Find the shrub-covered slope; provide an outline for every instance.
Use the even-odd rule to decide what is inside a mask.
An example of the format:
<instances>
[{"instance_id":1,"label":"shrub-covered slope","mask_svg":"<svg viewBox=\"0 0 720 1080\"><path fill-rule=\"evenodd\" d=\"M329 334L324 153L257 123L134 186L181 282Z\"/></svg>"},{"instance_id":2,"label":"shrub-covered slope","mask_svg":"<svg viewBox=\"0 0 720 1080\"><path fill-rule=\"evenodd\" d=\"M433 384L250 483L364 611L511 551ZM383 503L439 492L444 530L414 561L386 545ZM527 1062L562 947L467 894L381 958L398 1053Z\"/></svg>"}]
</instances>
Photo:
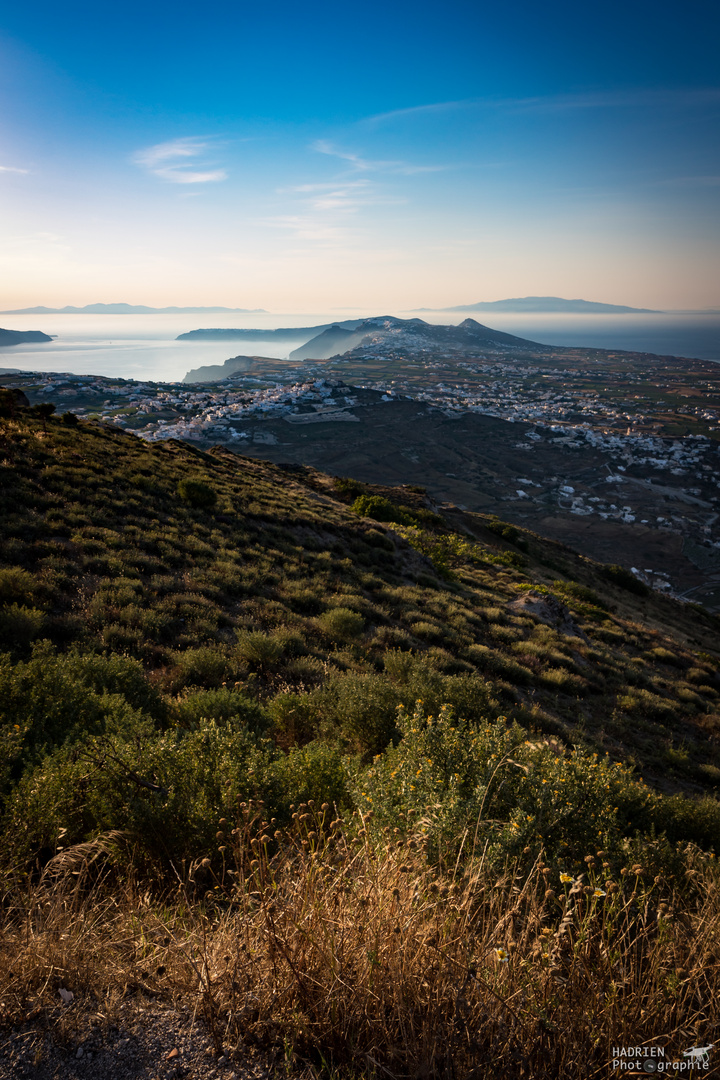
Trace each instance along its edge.
<instances>
[{"instance_id":1,"label":"shrub-covered slope","mask_svg":"<svg viewBox=\"0 0 720 1080\"><path fill-rule=\"evenodd\" d=\"M280 821L307 798L376 811L379 820L440 806L433 834L448 841L469 818L493 817L502 850L586 844L591 833L617 845L637 831L717 843L720 715L716 620L700 611L645 592L632 577L492 518L432 509L420 490L373 488L300 468L269 465L219 449L205 454L182 443L147 444L114 428L26 417L4 421L0 483L0 782L6 858L48 858L58 844L83 840L105 829L129 828L158 863L215 849L217 821L243 798L260 797ZM507 775L490 782L499 761L513 760Z\"/></svg>"}]
</instances>

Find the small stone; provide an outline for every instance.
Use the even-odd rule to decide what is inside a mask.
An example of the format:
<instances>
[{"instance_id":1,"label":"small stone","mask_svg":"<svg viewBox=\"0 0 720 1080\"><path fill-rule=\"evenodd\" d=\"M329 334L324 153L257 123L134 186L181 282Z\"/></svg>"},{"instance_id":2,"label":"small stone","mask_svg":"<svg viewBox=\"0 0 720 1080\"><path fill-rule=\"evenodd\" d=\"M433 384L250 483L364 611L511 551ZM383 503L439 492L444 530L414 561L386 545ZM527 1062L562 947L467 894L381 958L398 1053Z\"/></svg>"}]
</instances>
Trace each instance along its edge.
<instances>
[{"instance_id":1,"label":"small stone","mask_svg":"<svg viewBox=\"0 0 720 1080\"><path fill-rule=\"evenodd\" d=\"M76 1054L76 1058L79 1059L83 1057L84 1053L83 1047L79 1046L77 1049Z\"/></svg>"},{"instance_id":2,"label":"small stone","mask_svg":"<svg viewBox=\"0 0 720 1080\"><path fill-rule=\"evenodd\" d=\"M175 1058L179 1056L179 1052L176 1046L166 1055L166 1060L170 1060Z\"/></svg>"}]
</instances>

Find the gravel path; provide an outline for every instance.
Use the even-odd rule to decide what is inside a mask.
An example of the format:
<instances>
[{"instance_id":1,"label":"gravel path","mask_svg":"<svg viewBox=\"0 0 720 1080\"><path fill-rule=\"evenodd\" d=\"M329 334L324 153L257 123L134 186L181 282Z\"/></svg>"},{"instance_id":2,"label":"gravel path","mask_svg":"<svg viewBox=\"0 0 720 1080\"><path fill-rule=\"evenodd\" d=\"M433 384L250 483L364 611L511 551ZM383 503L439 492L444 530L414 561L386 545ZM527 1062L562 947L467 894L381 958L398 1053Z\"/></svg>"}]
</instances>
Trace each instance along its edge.
<instances>
[{"instance_id":1,"label":"gravel path","mask_svg":"<svg viewBox=\"0 0 720 1080\"><path fill-rule=\"evenodd\" d=\"M59 1038L56 1030L57 1018L31 1022L22 1027L0 1032L0 1080L161 1080L269 1080L280 1075L268 1059L249 1049L218 1055L205 1025L193 1016L190 1009L139 1008L129 1005L120 1008L118 1017L113 1024L101 1026L80 1018L72 1033ZM64 1025L67 1033L67 1014Z\"/></svg>"}]
</instances>

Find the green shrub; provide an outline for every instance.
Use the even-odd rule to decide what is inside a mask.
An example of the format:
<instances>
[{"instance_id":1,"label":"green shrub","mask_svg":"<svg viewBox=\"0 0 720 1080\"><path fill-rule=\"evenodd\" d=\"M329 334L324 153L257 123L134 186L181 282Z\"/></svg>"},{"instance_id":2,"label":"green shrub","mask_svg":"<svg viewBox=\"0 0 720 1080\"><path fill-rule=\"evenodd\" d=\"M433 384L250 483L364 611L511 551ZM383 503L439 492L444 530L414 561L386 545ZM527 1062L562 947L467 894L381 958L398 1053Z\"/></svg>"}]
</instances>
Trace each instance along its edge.
<instances>
[{"instance_id":1,"label":"green shrub","mask_svg":"<svg viewBox=\"0 0 720 1080\"><path fill-rule=\"evenodd\" d=\"M0 647L16 650L22 650L41 634L45 623L45 616L43 612L37 609L13 603L0 608Z\"/></svg>"},{"instance_id":2,"label":"green shrub","mask_svg":"<svg viewBox=\"0 0 720 1080\"><path fill-rule=\"evenodd\" d=\"M333 641L344 642L353 640L359 637L364 631L365 621L362 615L345 607L336 607L325 612L316 620L324 633Z\"/></svg>"},{"instance_id":3,"label":"green shrub","mask_svg":"<svg viewBox=\"0 0 720 1080\"><path fill-rule=\"evenodd\" d=\"M38 586L34 577L25 570L17 567L5 567L0 570L0 604L17 604L24 605L31 604L37 592Z\"/></svg>"},{"instance_id":4,"label":"green shrub","mask_svg":"<svg viewBox=\"0 0 720 1080\"><path fill-rule=\"evenodd\" d=\"M186 478L180 481L177 489L181 499L193 507L200 509L209 509L217 503L217 494L214 489L201 479Z\"/></svg>"},{"instance_id":5,"label":"green shrub","mask_svg":"<svg viewBox=\"0 0 720 1080\"><path fill-rule=\"evenodd\" d=\"M617 807L628 787L636 801L642 801L646 790L635 782L626 768L578 751L560 755L552 746L528 742L524 730L501 719L471 725L445 706L432 716L419 703L412 712L399 708L397 722L402 735L400 742L360 773L352 788L357 805L373 810L378 825L393 824L401 813L411 812L424 823L431 855L453 857L462 846L468 855L489 843L502 857L520 855L528 846L535 855L542 846L549 857L578 858L601 846L618 848L622 835Z\"/></svg>"},{"instance_id":6,"label":"green shrub","mask_svg":"<svg viewBox=\"0 0 720 1080\"><path fill-rule=\"evenodd\" d=\"M514 660L495 650L479 644L474 644L467 649L464 655L483 672L506 679L513 683L522 684L528 684L534 682L535 676L530 669Z\"/></svg>"},{"instance_id":7,"label":"green shrub","mask_svg":"<svg viewBox=\"0 0 720 1080\"><path fill-rule=\"evenodd\" d=\"M677 698L681 701L694 706L698 709L704 708L706 703L702 697L691 688L680 684L675 691Z\"/></svg>"},{"instance_id":8,"label":"green shrub","mask_svg":"<svg viewBox=\"0 0 720 1080\"><path fill-rule=\"evenodd\" d=\"M291 806L312 801L319 805L326 803L341 809L348 805L349 799L347 788L347 771L340 753L334 748L322 742L316 741L301 747L292 748L287 755L276 757L272 767L272 774L275 785L275 805L281 813Z\"/></svg>"},{"instance_id":9,"label":"green shrub","mask_svg":"<svg viewBox=\"0 0 720 1080\"><path fill-rule=\"evenodd\" d=\"M649 660L658 662L680 668L688 667L688 661L680 654L664 647L659 646L653 648L644 654L644 657Z\"/></svg>"},{"instance_id":10,"label":"green shrub","mask_svg":"<svg viewBox=\"0 0 720 1080\"><path fill-rule=\"evenodd\" d=\"M334 477L333 480L336 490L345 495L356 498L367 494L368 488L367 484L358 481L351 478L343 477Z\"/></svg>"},{"instance_id":11,"label":"green shrub","mask_svg":"<svg viewBox=\"0 0 720 1080\"><path fill-rule=\"evenodd\" d=\"M634 816L635 827L647 833L653 832L664 833L671 842L688 841L696 843L705 849L712 848L717 852L720 848L720 804L717 799L710 796L694 799L680 795L664 796L654 794Z\"/></svg>"},{"instance_id":12,"label":"green shrub","mask_svg":"<svg viewBox=\"0 0 720 1080\"><path fill-rule=\"evenodd\" d=\"M675 717L675 708L673 703L647 690L639 688L633 688L629 694L618 697L618 704L624 711L634 715L644 716L656 720L667 720Z\"/></svg>"},{"instance_id":13,"label":"green shrub","mask_svg":"<svg viewBox=\"0 0 720 1080\"><path fill-rule=\"evenodd\" d=\"M528 551L528 543L522 536L517 527L508 523L502 521L495 516L491 516L485 523L485 528L490 532L499 536L506 541L513 544L523 551Z\"/></svg>"},{"instance_id":14,"label":"green shrub","mask_svg":"<svg viewBox=\"0 0 720 1080\"><path fill-rule=\"evenodd\" d=\"M482 561L486 562L493 565L504 566L516 569L522 569L528 565L528 560L517 552L507 551L495 553L487 551L482 556Z\"/></svg>"},{"instance_id":15,"label":"green shrub","mask_svg":"<svg viewBox=\"0 0 720 1080\"><path fill-rule=\"evenodd\" d=\"M237 649L240 656L249 663L258 667L264 667L269 666L277 662L284 653L284 644L280 637L263 632L255 632L241 629L236 631Z\"/></svg>"},{"instance_id":16,"label":"green shrub","mask_svg":"<svg viewBox=\"0 0 720 1080\"><path fill-rule=\"evenodd\" d=\"M215 689L196 691L178 700L174 708L175 716L181 725L187 727L195 726L206 720L213 720L219 724L233 721L244 724L251 730L258 733L264 731L267 726L267 715L260 705L239 691L223 687Z\"/></svg>"},{"instance_id":17,"label":"green shrub","mask_svg":"<svg viewBox=\"0 0 720 1080\"><path fill-rule=\"evenodd\" d=\"M476 545L472 545L464 538L455 533L439 533L429 532L413 525L402 527L398 530L411 546L429 559L440 576L450 581L454 576L451 569L470 561L477 561L477 553L480 549Z\"/></svg>"},{"instance_id":18,"label":"green shrub","mask_svg":"<svg viewBox=\"0 0 720 1080\"><path fill-rule=\"evenodd\" d=\"M411 632L417 637L431 643L441 643L445 641L449 635L446 632L444 628L435 623L425 620L411 622L410 627Z\"/></svg>"},{"instance_id":19,"label":"green shrub","mask_svg":"<svg viewBox=\"0 0 720 1080\"><path fill-rule=\"evenodd\" d=\"M127 656L88 654L72 651L59 662L69 677L98 694L116 694L122 696L133 708L141 710L162 721L166 715L166 707L161 696L155 687L149 682L141 663Z\"/></svg>"},{"instance_id":20,"label":"green shrub","mask_svg":"<svg viewBox=\"0 0 720 1080\"><path fill-rule=\"evenodd\" d=\"M112 650L119 652L126 652L139 657L144 654L146 643L145 636L142 629L116 623L108 623L103 625L100 635L102 644Z\"/></svg>"},{"instance_id":21,"label":"green shrub","mask_svg":"<svg viewBox=\"0 0 720 1080\"><path fill-rule=\"evenodd\" d=\"M385 533L373 528L366 531L363 535L367 544L380 549L384 552L390 553L395 551L395 546L391 538Z\"/></svg>"},{"instance_id":22,"label":"green shrub","mask_svg":"<svg viewBox=\"0 0 720 1080\"><path fill-rule=\"evenodd\" d=\"M207 646L173 653L181 676L181 685L191 685L212 688L218 687L225 681L233 680L243 674L237 663L224 648Z\"/></svg>"},{"instance_id":23,"label":"green shrub","mask_svg":"<svg viewBox=\"0 0 720 1080\"><path fill-rule=\"evenodd\" d=\"M275 696L268 704L268 710L275 730L282 739L285 745L307 742L316 734L319 726L319 702L317 694L286 691Z\"/></svg>"},{"instance_id":24,"label":"green shrub","mask_svg":"<svg viewBox=\"0 0 720 1080\"><path fill-rule=\"evenodd\" d=\"M567 582L560 582L558 581L553 583L553 591L568 599L575 599L603 610L607 610L607 603L599 597L595 591L587 587L573 581Z\"/></svg>"},{"instance_id":25,"label":"green shrub","mask_svg":"<svg viewBox=\"0 0 720 1080\"><path fill-rule=\"evenodd\" d=\"M570 672L564 667L549 668L542 672L541 676L541 680L548 688L558 690L568 694L579 694L587 689L587 684L584 679Z\"/></svg>"},{"instance_id":26,"label":"green shrub","mask_svg":"<svg viewBox=\"0 0 720 1080\"><path fill-rule=\"evenodd\" d=\"M516 647L524 651L528 651L523 648L525 644L523 636L523 632L520 627L494 623L488 627L490 633L495 640L504 642L510 644L514 651Z\"/></svg>"},{"instance_id":27,"label":"green shrub","mask_svg":"<svg viewBox=\"0 0 720 1080\"><path fill-rule=\"evenodd\" d=\"M384 668L388 675L400 684L408 684L416 666L416 658L413 653L404 650L396 649L387 649L383 655L383 660Z\"/></svg>"},{"instance_id":28,"label":"green shrub","mask_svg":"<svg viewBox=\"0 0 720 1080\"><path fill-rule=\"evenodd\" d=\"M56 409L55 404L48 402L42 402L33 405L30 411L35 416L41 420L43 427L43 431L47 430L46 424L48 419L55 413Z\"/></svg>"},{"instance_id":29,"label":"green shrub","mask_svg":"<svg viewBox=\"0 0 720 1080\"><path fill-rule=\"evenodd\" d=\"M119 731L130 723L139 724L141 719L152 728L153 722L131 703L144 697L138 686L126 685L130 701L119 691L120 680L113 681L109 675L103 687L97 675L97 665L102 664L103 658L87 658L95 667L95 673L83 672L83 657L76 655L60 656L48 642L41 642L34 647L30 660L12 664L8 655L0 656L0 732L18 732L19 741L13 736L12 763L5 762L6 770L12 766L11 775L15 780L28 765L40 761L45 754L62 745L70 745L90 734L101 734L109 730Z\"/></svg>"},{"instance_id":30,"label":"green shrub","mask_svg":"<svg viewBox=\"0 0 720 1080\"><path fill-rule=\"evenodd\" d=\"M292 611L299 614L311 616L321 614L324 605L320 596L312 589L308 587L294 588L292 591L288 590L287 597L289 606Z\"/></svg>"},{"instance_id":31,"label":"green shrub","mask_svg":"<svg viewBox=\"0 0 720 1080\"><path fill-rule=\"evenodd\" d=\"M414 515L406 509L395 504L385 497L376 495L361 494L354 501L351 508L359 516L371 518L378 521L389 522L409 525L414 524L416 519Z\"/></svg>"},{"instance_id":32,"label":"green shrub","mask_svg":"<svg viewBox=\"0 0 720 1080\"><path fill-rule=\"evenodd\" d=\"M602 576L612 583L639 596L645 596L649 595L650 591L649 587L627 569L617 564L608 564L600 567L599 570Z\"/></svg>"},{"instance_id":33,"label":"green shrub","mask_svg":"<svg viewBox=\"0 0 720 1080\"><path fill-rule=\"evenodd\" d=\"M0 418L8 418L15 417L20 409L26 408L28 403L27 397L20 391L0 387Z\"/></svg>"},{"instance_id":34,"label":"green shrub","mask_svg":"<svg viewBox=\"0 0 720 1080\"><path fill-rule=\"evenodd\" d=\"M713 674L705 668L697 666L692 666L687 671L685 677L688 681L697 684L706 684Z\"/></svg>"},{"instance_id":35,"label":"green shrub","mask_svg":"<svg viewBox=\"0 0 720 1080\"><path fill-rule=\"evenodd\" d=\"M399 690L388 681L375 675L357 674L339 676L327 683L317 695L318 713L324 729L331 733L339 734L355 750L365 753L380 753L396 735L395 715L396 709L402 698Z\"/></svg>"},{"instance_id":36,"label":"green shrub","mask_svg":"<svg viewBox=\"0 0 720 1080\"><path fill-rule=\"evenodd\" d=\"M65 829L64 844L75 844L111 828L128 832L140 851L165 864L206 856L212 857L218 846L215 836L219 816L234 816L238 799L252 797L273 798L277 785L272 774L272 763L277 754L270 743L252 734L245 725L202 720L193 731L154 732L138 718L129 717L122 730L79 739L73 748L60 748L49 755L20 781L8 802L6 817L6 842L26 852L45 846L54 846L61 831Z\"/></svg>"}]
</instances>

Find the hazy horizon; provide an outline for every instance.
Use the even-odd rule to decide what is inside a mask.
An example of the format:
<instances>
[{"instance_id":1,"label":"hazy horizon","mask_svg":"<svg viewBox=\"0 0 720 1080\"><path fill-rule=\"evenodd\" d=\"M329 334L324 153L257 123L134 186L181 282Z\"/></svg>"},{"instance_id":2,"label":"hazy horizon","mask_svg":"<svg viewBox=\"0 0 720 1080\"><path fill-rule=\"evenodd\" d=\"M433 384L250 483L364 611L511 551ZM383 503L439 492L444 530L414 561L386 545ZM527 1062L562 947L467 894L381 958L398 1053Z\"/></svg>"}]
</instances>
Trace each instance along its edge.
<instances>
[{"instance_id":1,"label":"hazy horizon","mask_svg":"<svg viewBox=\"0 0 720 1080\"><path fill-rule=\"evenodd\" d=\"M720 14L712 0L698 0L685 15L667 1L628 6L612 0L598 12L562 1L544 9L526 0L512 8L453 0L447 5L369 2L341 9L322 0L309 11L284 1L270 9L219 3L205 17L195 9L127 0L120 20L111 8L62 7L41 0L34 7L6 6L0 25L0 194L5 210L0 225L0 309L124 302L152 306L221 306L303 313L351 305L376 312L457 305L522 296L582 297L600 302L671 311L706 310L720 307L720 89L716 53Z\"/></svg>"},{"instance_id":2,"label":"hazy horizon","mask_svg":"<svg viewBox=\"0 0 720 1080\"><path fill-rule=\"evenodd\" d=\"M380 314L414 317L412 313L396 309L382 311L345 309L340 311L251 314L224 313L204 319L191 315L68 314L3 317L1 323L10 323L10 329L37 329L56 336L51 342L0 347L0 369L82 374L161 381L180 381L188 370L208 364L220 364L234 355L260 355L284 359L293 349L308 341L308 335L298 335L297 339L278 341L262 332L279 327L314 326ZM707 315L637 314L609 315L499 312L476 320L499 331L547 344L602 348L696 357L720 362L720 313ZM257 337L220 341L198 339L177 341L178 335L203 326L258 329ZM433 323L458 324L467 317L466 313L426 312L423 320Z\"/></svg>"},{"instance_id":3,"label":"hazy horizon","mask_svg":"<svg viewBox=\"0 0 720 1080\"><path fill-rule=\"evenodd\" d=\"M309 316L319 311L332 311L343 312L346 319L351 311L365 312L367 308L344 305L329 309L315 306L312 310L287 312L263 308L250 309L209 303L205 304L167 305L156 308L142 300L132 304L125 301L115 300L62 305L28 304L22 309L0 310L0 315L51 314L106 314L102 312L83 310L95 307L148 307L148 312L132 311L127 314L201 314L286 315ZM534 295L530 297L505 297L491 300L483 299L442 307L414 307L403 309L406 317L422 317L423 313L452 315L466 313L470 318L474 313L468 309L474 304L499 304L525 299L563 299L569 303L584 302L599 303L592 298L584 297L565 298ZM720 314L720 306L709 308L677 308L648 310L647 313L660 314ZM372 312L376 315L395 313L393 307ZM543 309L528 309L528 314L543 314ZM626 313L645 313L641 308ZM498 307L496 311L501 314L505 314L505 309ZM612 304L623 305L624 301L616 300ZM514 309L507 309L507 313L519 313ZM111 315L122 314L115 311L107 311ZM623 313L609 311L608 314L618 315ZM493 315L493 309L488 307L488 314ZM600 317L601 311L592 312ZM46 311L33 311L43 307ZM613 306L607 301L600 301L607 304ZM367 313L361 317L370 317Z\"/></svg>"}]
</instances>

